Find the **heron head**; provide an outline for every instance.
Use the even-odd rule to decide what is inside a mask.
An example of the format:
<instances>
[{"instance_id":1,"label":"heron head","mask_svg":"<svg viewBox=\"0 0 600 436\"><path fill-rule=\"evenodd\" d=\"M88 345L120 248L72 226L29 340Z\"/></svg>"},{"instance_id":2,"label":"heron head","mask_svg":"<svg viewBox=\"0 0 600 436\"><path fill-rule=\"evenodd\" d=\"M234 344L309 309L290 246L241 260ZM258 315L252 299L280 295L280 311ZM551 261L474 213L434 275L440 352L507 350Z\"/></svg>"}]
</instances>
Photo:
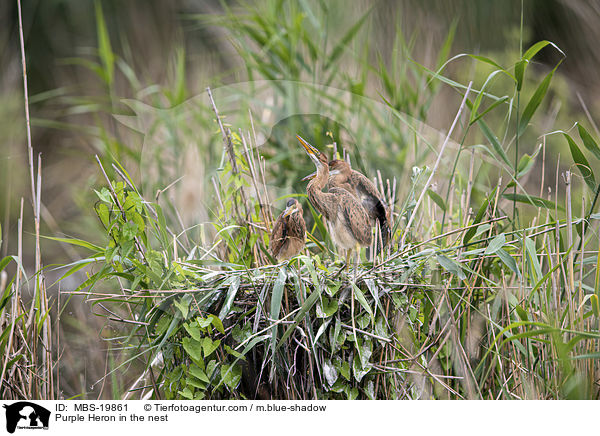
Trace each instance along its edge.
<instances>
[{"instance_id":1,"label":"heron head","mask_svg":"<svg viewBox=\"0 0 600 436\"><path fill-rule=\"evenodd\" d=\"M283 215L284 218L293 214L297 212L301 212L302 210L300 203L295 199L289 199L286 205L286 209L284 210Z\"/></svg>"},{"instance_id":2,"label":"heron head","mask_svg":"<svg viewBox=\"0 0 600 436\"><path fill-rule=\"evenodd\" d=\"M313 162L318 169L321 167L326 167L328 164L328 160L325 155L298 135L296 135L297 139L298 139Z\"/></svg>"},{"instance_id":3,"label":"heron head","mask_svg":"<svg viewBox=\"0 0 600 436\"><path fill-rule=\"evenodd\" d=\"M350 166L345 160L341 160L337 159L329 162L329 174L332 175L342 174L343 175L349 175L351 171L351 167Z\"/></svg>"}]
</instances>

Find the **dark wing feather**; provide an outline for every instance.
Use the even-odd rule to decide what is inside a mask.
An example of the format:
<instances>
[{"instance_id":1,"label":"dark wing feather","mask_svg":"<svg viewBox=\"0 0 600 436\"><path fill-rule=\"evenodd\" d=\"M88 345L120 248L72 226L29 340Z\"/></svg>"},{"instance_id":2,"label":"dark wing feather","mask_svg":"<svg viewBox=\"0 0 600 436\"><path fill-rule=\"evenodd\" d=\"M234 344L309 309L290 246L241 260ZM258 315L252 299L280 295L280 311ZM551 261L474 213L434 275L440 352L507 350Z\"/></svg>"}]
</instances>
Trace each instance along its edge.
<instances>
[{"instance_id":1,"label":"dark wing feather","mask_svg":"<svg viewBox=\"0 0 600 436\"><path fill-rule=\"evenodd\" d=\"M361 198L363 205L372 219L376 219L380 225L383 244L385 246L388 242L391 234L389 210L383 196L378 191L374 183L358 171L353 171L351 177L353 185L359 198Z\"/></svg>"}]
</instances>

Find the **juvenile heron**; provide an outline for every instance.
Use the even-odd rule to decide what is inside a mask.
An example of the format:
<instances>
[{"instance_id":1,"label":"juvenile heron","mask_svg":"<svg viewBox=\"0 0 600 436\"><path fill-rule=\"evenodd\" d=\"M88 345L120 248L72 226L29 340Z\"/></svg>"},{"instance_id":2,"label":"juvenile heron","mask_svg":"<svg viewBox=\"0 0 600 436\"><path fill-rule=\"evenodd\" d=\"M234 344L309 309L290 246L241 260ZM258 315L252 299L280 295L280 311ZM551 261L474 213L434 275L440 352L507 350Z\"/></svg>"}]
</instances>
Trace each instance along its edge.
<instances>
[{"instance_id":1,"label":"juvenile heron","mask_svg":"<svg viewBox=\"0 0 600 436\"><path fill-rule=\"evenodd\" d=\"M300 203L295 199L289 199L287 203L286 208L279 216L274 225L270 241L270 250L272 254L279 262L290 259L299 253L305 247L305 239L306 227L303 215L303 209Z\"/></svg>"},{"instance_id":2,"label":"juvenile heron","mask_svg":"<svg viewBox=\"0 0 600 436\"><path fill-rule=\"evenodd\" d=\"M329 172L328 183L330 188L343 188L359 200L367 213L372 226L379 222L381 233L381 239L384 247L388 244L391 235L390 222L390 212L384 198L379 192L373 182L360 172L352 169L350 165L344 160L333 160L328 162ZM309 180L316 177L316 172L303 178L302 180Z\"/></svg>"},{"instance_id":3,"label":"juvenile heron","mask_svg":"<svg viewBox=\"0 0 600 436\"><path fill-rule=\"evenodd\" d=\"M384 198L379 192L375 184L363 174L358 171L352 169L349 163L344 160L333 160L329 162L329 181L330 187L339 187L345 189L359 199L369 216L372 225L379 223L383 245L385 247L388 243L391 235L390 222L390 212Z\"/></svg>"},{"instance_id":4,"label":"juvenile heron","mask_svg":"<svg viewBox=\"0 0 600 436\"><path fill-rule=\"evenodd\" d=\"M299 136L297 137L316 167L316 174L308 184L307 189L308 198L311 203L326 219L329 232L335 245L346 250L346 266L351 252L357 246L370 246L372 241L371 227L367 213L359 200L343 188L335 187L330 188L328 193L321 190L327 185L329 177L329 167L327 157Z\"/></svg>"}]
</instances>

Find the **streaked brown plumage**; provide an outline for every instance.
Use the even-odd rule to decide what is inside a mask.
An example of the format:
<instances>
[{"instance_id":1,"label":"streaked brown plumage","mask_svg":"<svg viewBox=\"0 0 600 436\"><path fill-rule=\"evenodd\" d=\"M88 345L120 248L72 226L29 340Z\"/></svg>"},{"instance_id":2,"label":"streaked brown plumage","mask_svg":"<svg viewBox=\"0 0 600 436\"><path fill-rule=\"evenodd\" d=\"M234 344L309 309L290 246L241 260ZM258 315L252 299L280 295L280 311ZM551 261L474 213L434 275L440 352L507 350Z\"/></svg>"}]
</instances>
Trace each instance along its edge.
<instances>
[{"instance_id":1,"label":"streaked brown plumage","mask_svg":"<svg viewBox=\"0 0 600 436\"><path fill-rule=\"evenodd\" d=\"M290 259L299 253L305 247L305 239L306 227L303 215L303 209L300 203L295 199L289 199L287 203L286 208L277 219L274 225L270 241L270 250L272 254L279 262Z\"/></svg>"},{"instance_id":2,"label":"streaked brown plumage","mask_svg":"<svg viewBox=\"0 0 600 436\"><path fill-rule=\"evenodd\" d=\"M329 162L329 183L330 187L336 187L345 189L359 199L369 216L372 225L378 222L380 226L383 245L386 246L389 241L391 233L390 224L390 212L384 198L379 192L373 182L360 172L352 169L349 163L344 160L333 160Z\"/></svg>"},{"instance_id":3,"label":"streaked brown plumage","mask_svg":"<svg viewBox=\"0 0 600 436\"><path fill-rule=\"evenodd\" d=\"M328 193L321 190L328 184L329 172L328 160L326 156L299 136L296 136L315 165L317 170L314 178L308 183L307 190L308 199L315 208L325 217L330 235L334 243L339 247L346 250L346 262L350 253L357 245L364 246L369 246L372 241L371 228L368 215L358 199L342 188L336 187L330 188Z\"/></svg>"}]
</instances>

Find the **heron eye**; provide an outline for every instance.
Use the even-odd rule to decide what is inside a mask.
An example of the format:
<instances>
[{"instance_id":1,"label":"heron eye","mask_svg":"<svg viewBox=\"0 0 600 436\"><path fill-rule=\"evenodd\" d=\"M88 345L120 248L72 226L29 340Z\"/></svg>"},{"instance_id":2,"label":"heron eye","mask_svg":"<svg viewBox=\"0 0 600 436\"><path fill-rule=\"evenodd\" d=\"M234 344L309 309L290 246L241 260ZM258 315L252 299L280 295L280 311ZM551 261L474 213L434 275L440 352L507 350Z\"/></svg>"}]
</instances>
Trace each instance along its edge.
<instances>
[{"instance_id":1,"label":"heron eye","mask_svg":"<svg viewBox=\"0 0 600 436\"><path fill-rule=\"evenodd\" d=\"M287 202L286 207L289 207L294 205L295 201L294 199L289 199Z\"/></svg>"}]
</instances>

